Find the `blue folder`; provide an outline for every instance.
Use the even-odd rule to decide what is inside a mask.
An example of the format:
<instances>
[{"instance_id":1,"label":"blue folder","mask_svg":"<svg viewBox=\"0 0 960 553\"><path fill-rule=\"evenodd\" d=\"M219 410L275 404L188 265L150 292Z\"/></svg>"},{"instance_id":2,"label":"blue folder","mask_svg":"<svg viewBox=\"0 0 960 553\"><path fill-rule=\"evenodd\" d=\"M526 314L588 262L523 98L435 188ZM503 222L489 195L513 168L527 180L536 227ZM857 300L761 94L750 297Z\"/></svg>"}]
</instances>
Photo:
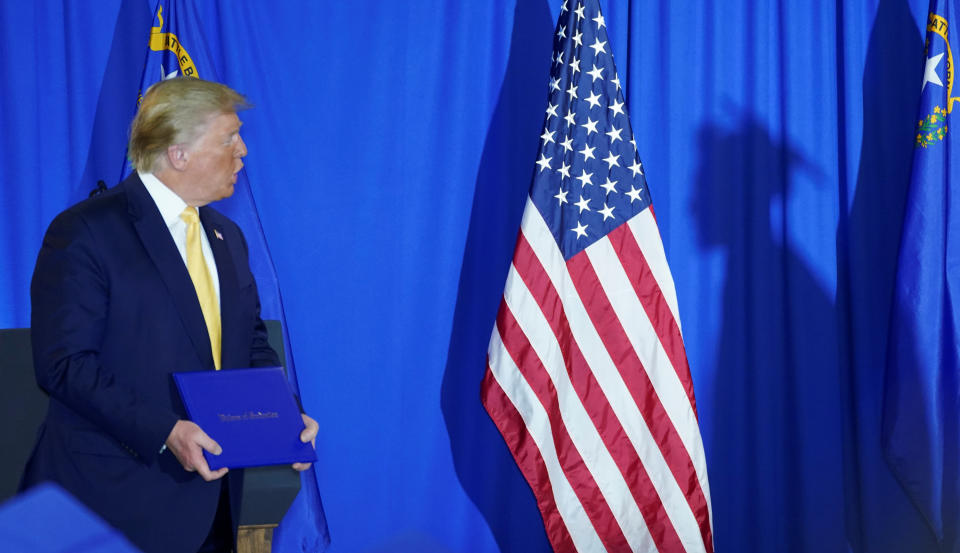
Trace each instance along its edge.
<instances>
[{"instance_id":1,"label":"blue folder","mask_svg":"<svg viewBox=\"0 0 960 553\"><path fill-rule=\"evenodd\" d=\"M305 425L281 367L267 368L233 369L215 371L178 372L173 375L189 417L223 448L221 456L203 452L212 471L222 467L237 468L316 461L316 454L311 444L301 442L299 436Z\"/></svg>"}]
</instances>

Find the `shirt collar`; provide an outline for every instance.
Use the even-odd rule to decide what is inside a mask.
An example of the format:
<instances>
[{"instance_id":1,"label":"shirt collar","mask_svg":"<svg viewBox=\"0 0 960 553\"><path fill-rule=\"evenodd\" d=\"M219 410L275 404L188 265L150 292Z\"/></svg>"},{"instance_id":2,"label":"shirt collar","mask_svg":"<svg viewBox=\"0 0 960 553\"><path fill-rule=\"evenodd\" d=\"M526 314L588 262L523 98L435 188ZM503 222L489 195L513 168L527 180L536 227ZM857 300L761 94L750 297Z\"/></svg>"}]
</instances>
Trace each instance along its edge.
<instances>
[{"instance_id":1,"label":"shirt collar","mask_svg":"<svg viewBox=\"0 0 960 553\"><path fill-rule=\"evenodd\" d=\"M140 178L148 192L157 206L166 225L170 227L174 224L180 221L180 215L188 205L174 192L159 180L156 176L151 173L138 173Z\"/></svg>"}]
</instances>

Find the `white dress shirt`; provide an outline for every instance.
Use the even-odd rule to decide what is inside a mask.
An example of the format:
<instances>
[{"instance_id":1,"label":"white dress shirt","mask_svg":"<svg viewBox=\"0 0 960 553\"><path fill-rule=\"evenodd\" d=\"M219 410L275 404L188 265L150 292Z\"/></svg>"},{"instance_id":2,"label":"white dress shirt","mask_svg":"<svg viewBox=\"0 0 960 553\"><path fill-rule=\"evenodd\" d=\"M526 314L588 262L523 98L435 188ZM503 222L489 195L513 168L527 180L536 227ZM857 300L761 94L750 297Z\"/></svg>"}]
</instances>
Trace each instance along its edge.
<instances>
[{"instance_id":1,"label":"white dress shirt","mask_svg":"<svg viewBox=\"0 0 960 553\"><path fill-rule=\"evenodd\" d=\"M186 266L186 235L187 225L179 216L188 205L179 196L165 185L152 173L140 173L139 176L159 210L162 217ZM201 244L203 255L211 277L218 306L220 305L220 295L218 273L214 257L205 231L201 222Z\"/></svg>"}]
</instances>

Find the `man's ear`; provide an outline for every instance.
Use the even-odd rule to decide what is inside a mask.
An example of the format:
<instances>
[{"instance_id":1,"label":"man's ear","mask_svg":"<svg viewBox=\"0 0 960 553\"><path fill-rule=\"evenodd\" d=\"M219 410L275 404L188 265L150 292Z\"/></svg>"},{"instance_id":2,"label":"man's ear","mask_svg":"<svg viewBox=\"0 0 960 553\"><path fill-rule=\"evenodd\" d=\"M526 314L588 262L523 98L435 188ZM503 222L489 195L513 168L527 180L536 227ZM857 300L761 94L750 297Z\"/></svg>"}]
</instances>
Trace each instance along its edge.
<instances>
[{"instance_id":1,"label":"man's ear","mask_svg":"<svg viewBox=\"0 0 960 553\"><path fill-rule=\"evenodd\" d=\"M176 170L184 170L188 160L188 153L182 145L179 144L169 145L166 151L167 160L170 166Z\"/></svg>"}]
</instances>

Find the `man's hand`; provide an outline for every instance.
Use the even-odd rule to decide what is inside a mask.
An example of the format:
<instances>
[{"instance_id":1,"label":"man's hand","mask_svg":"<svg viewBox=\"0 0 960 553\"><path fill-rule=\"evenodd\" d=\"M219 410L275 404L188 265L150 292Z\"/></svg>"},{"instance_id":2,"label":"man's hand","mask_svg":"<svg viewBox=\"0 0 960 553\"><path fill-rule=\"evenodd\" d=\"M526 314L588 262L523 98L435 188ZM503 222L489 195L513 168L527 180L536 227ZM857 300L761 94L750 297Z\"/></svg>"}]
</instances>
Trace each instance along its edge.
<instances>
[{"instance_id":1,"label":"man's hand","mask_svg":"<svg viewBox=\"0 0 960 553\"><path fill-rule=\"evenodd\" d=\"M167 439L165 443L187 472L196 472L206 481L211 481L221 478L228 472L228 468L224 467L215 471L211 471L202 453L203 449L215 455L222 453L222 447L211 438L196 424L187 420L178 420Z\"/></svg>"},{"instance_id":2,"label":"man's hand","mask_svg":"<svg viewBox=\"0 0 960 553\"><path fill-rule=\"evenodd\" d=\"M300 435L300 440L304 443L310 442L315 449L315 439L318 432L319 426L317 422L306 414L302 413L301 414L305 427ZM303 471L311 467L311 463L293 463L292 468L298 471Z\"/></svg>"}]
</instances>

